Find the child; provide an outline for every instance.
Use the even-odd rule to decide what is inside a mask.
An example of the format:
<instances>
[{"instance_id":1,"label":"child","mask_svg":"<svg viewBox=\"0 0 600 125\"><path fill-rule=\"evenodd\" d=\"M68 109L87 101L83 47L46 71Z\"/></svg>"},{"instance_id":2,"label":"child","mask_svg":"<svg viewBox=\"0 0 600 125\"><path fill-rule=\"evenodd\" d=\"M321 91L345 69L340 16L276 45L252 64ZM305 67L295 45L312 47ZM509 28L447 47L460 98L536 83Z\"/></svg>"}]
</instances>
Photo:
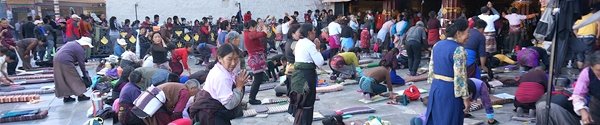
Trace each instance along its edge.
<instances>
[{"instance_id":1,"label":"child","mask_svg":"<svg viewBox=\"0 0 600 125\"><path fill-rule=\"evenodd\" d=\"M7 64L11 62L14 62L14 60L10 59L6 54L8 53L8 49L4 47L0 47L0 85L9 85L13 84L13 81L9 78L8 77L7 68Z\"/></svg>"},{"instance_id":2,"label":"child","mask_svg":"<svg viewBox=\"0 0 600 125\"><path fill-rule=\"evenodd\" d=\"M369 51L370 46L370 42L371 36L367 27L368 26L363 26L362 29L360 37L360 47L362 51L362 53L368 54L369 52L370 54L370 49Z\"/></svg>"}]
</instances>

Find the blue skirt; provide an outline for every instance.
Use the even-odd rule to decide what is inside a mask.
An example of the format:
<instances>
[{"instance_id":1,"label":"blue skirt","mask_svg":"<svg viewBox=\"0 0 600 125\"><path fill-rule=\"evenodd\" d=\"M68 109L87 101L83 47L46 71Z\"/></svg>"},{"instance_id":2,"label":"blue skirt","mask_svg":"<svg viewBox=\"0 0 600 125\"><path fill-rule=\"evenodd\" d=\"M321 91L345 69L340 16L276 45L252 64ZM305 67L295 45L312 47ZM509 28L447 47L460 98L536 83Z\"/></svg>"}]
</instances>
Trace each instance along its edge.
<instances>
[{"instance_id":1,"label":"blue skirt","mask_svg":"<svg viewBox=\"0 0 600 125\"><path fill-rule=\"evenodd\" d=\"M342 48L344 51L348 51L352 48L354 47L354 42L352 38L341 38L341 42Z\"/></svg>"},{"instance_id":2,"label":"blue skirt","mask_svg":"<svg viewBox=\"0 0 600 125\"><path fill-rule=\"evenodd\" d=\"M464 115L463 109L465 108L464 106L463 99L454 97L454 91L452 82L448 82L436 79L434 79L430 89L428 102L426 115L427 119L426 125L463 125Z\"/></svg>"}]
</instances>

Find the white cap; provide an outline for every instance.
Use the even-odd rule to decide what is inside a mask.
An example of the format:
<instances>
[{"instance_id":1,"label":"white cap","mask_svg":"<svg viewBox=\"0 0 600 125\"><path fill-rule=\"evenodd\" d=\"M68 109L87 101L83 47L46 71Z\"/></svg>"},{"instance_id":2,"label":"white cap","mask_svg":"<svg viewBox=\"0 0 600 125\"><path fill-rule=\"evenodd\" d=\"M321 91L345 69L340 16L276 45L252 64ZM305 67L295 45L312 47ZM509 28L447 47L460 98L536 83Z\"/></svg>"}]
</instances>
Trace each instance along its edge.
<instances>
[{"instance_id":1,"label":"white cap","mask_svg":"<svg viewBox=\"0 0 600 125\"><path fill-rule=\"evenodd\" d=\"M72 19L76 18L80 18L77 14L73 14L72 16L71 14L71 18L74 18Z\"/></svg>"},{"instance_id":2,"label":"white cap","mask_svg":"<svg viewBox=\"0 0 600 125\"><path fill-rule=\"evenodd\" d=\"M39 20L35 20L34 23L36 25L43 23L43 21Z\"/></svg>"},{"instance_id":3,"label":"white cap","mask_svg":"<svg viewBox=\"0 0 600 125\"><path fill-rule=\"evenodd\" d=\"M80 45L85 46L87 45L88 46L91 48L95 47L91 44L91 39L88 37L83 37L78 40L75 41L78 42Z\"/></svg>"},{"instance_id":4,"label":"white cap","mask_svg":"<svg viewBox=\"0 0 600 125\"><path fill-rule=\"evenodd\" d=\"M126 41L124 40L126 39L117 39L117 43L120 45L125 46L123 45L127 45Z\"/></svg>"}]
</instances>

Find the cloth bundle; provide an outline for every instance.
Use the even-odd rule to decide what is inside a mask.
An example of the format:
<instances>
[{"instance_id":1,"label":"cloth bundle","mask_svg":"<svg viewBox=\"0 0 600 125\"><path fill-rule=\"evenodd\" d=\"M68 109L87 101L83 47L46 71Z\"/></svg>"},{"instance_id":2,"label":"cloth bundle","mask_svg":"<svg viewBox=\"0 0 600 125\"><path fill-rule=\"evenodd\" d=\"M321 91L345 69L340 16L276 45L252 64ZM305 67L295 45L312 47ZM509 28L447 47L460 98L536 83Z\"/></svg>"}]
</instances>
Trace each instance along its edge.
<instances>
[{"instance_id":1,"label":"cloth bundle","mask_svg":"<svg viewBox=\"0 0 600 125\"><path fill-rule=\"evenodd\" d=\"M46 118L48 114L48 110L40 110L40 111L33 115L25 115L13 117L4 118L0 118L0 123L14 122L21 121L26 121L40 119Z\"/></svg>"},{"instance_id":2,"label":"cloth bundle","mask_svg":"<svg viewBox=\"0 0 600 125\"><path fill-rule=\"evenodd\" d=\"M55 76L52 74L38 74L40 75L35 75L19 76L9 76L10 79L15 80L24 80L35 79L39 79L52 78Z\"/></svg>"},{"instance_id":3,"label":"cloth bundle","mask_svg":"<svg viewBox=\"0 0 600 125\"><path fill-rule=\"evenodd\" d=\"M321 87L317 87L316 90L317 93L323 93L332 92L339 91L343 90L344 86L340 84L335 84L333 85Z\"/></svg>"},{"instance_id":4,"label":"cloth bundle","mask_svg":"<svg viewBox=\"0 0 600 125\"><path fill-rule=\"evenodd\" d=\"M32 94L30 95L14 95L4 96L0 96L0 103L4 103L19 102L28 102L32 100L35 100L40 99L40 95L36 94Z\"/></svg>"}]
</instances>

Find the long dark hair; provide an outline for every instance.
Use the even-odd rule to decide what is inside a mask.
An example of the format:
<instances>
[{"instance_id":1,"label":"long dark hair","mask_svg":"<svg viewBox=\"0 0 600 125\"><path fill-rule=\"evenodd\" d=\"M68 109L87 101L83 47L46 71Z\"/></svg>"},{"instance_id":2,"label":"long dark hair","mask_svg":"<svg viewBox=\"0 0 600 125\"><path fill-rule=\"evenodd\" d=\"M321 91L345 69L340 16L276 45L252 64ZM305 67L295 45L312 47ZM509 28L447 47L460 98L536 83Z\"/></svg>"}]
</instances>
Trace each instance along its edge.
<instances>
[{"instance_id":1,"label":"long dark hair","mask_svg":"<svg viewBox=\"0 0 600 125\"><path fill-rule=\"evenodd\" d=\"M307 38L310 32L315 30L314 26L311 24L306 23L302 24L299 30L300 32L300 36L301 40L303 38Z\"/></svg>"},{"instance_id":2,"label":"long dark hair","mask_svg":"<svg viewBox=\"0 0 600 125\"><path fill-rule=\"evenodd\" d=\"M595 50L597 51L594 51L590 53L589 52L586 56L586 66L587 66L591 67L595 65L600 64L600 50Z\"/></svg>"},{"instance_id":3,"label":"long dark hair","mask_svg":"<svg viewBox=\"0 0 600 125\"><path fill-rule=\"evenodd\" d=\"M288 32L287 36L289 39L293 39L293 35L299 28L300 30L300 25L298 24L292 24L288 30ZM294 39L294 40L291 41L298 41Z\"/></svg>"},{"instance_id":4,"label":"long dark hair","mask_svg":"<svg viewBox=\"0 0 600 125\"><path fill-rule=\"evenodd\" d=\"M449 26L446 30L446 36L449 37L455 37L456 33L460 31L464 31L468 28L468 24L466 20L462 19L458 19L456 20L455 20L453 24Z\"/></svg>"},{"instance_id":5,"label":"long dark hair","mask_svg":"<svg viewBox=\"0 0 600 125\"><path fill-rule=\"evenodd\" d=\"M117 30L116 21L117 18L114 16L112 16L109 20L109 26L111 30Z\"/></svg>"}]
</instances>

